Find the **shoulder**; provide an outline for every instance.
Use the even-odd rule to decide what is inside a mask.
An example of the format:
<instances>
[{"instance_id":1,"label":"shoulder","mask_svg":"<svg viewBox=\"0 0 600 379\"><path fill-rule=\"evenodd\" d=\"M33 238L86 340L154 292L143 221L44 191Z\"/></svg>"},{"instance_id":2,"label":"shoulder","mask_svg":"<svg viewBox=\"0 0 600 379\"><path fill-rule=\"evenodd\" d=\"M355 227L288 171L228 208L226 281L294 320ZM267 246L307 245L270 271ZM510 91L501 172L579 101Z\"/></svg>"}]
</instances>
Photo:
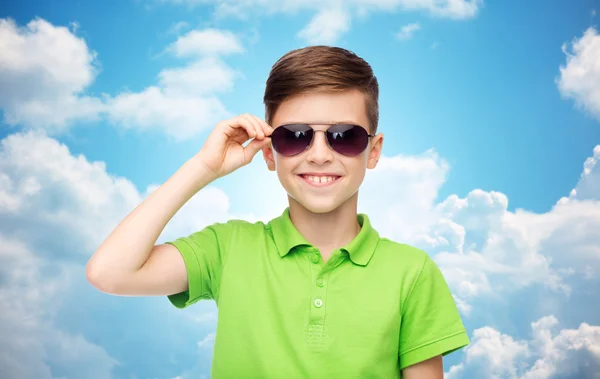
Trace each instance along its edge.
<instances>
[{"instance_id":1,"label":"shoulder","mask_svg":"<svg viewBox=\"0 0 600 379\"><path fill-rule=\"evenodd\" d=\"M257 236L265 232L266 225L263 221L257 220L249 220L238 218L232 218L225 221L221 221L215 222L207 226L205 229L210 229L218 235L225 234L230 236L237 235L243 236L244 235L255 235Z\"/></svg>"},{"instance_id":2,"label":"shoulder","mask_svg":"<svg viewBox=\"0 0 600 379\"><path fill-rule=\"evenodd\" d=\"M403 243L396 242L389 239L382 238L380 242L388 253L387 264L394 268L401 285L401 298L404 303L410 298L435 299L440 304L440 294L449 294L447 283L439 267L432 257L424 250L415 246ZM415 304L420 303L421 300L416 300Z\"/></svg>"},{"instance_id":3,"label":"shoulder","mask_svg":"<svg viewBox=\"0 0 600 379\"><path fill-rule=\"evenodd\" d=\"M419 269L422 268L425 263L431 259L427 252L419 248L412 245L395 241L388 238L381 237L377 246L378 253L380 253L388 260L392 260L402 264L402 266Z\"/></svg>"}]
</instances>

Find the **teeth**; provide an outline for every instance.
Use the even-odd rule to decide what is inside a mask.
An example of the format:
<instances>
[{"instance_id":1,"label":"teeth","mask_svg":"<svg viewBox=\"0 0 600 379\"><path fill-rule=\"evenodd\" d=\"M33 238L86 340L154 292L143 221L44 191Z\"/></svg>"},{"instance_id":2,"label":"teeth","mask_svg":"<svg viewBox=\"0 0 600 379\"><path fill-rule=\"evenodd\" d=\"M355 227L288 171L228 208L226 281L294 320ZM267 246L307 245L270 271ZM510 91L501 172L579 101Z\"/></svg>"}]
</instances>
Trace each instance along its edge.
<instances>
[{"instance_id":1,"label":"teeth","mask_svg":"<svg viewBox=\"0 0 600 379\"><path fill-rule=\"evenodd\" d=\"M336 179L335 178L330 176L315 176L305 175L304 177L308 180L317 183L322 183L331 182Z\"/></svg>"}]
</instances>

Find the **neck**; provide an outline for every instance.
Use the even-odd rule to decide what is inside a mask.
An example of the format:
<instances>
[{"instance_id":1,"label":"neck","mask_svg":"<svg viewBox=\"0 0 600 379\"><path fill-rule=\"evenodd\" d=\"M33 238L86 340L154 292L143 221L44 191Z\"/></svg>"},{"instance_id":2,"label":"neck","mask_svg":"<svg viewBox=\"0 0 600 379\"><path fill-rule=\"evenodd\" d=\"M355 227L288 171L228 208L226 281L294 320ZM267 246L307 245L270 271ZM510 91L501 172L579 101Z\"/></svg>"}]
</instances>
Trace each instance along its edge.
<instances>
[{"instance_id":1,"label":"neck","mask_svg":"<svg viewBox=\"0 0 600 379\"><path fill-rule=\"evenodd\" d=\"M361 227L357 219L357 193L354 196L334 210L326 213L317 213L311 212L293 199L289 197L290 217L292 222L303 237L312 245L318 248L322 254L328 254L332 251L349 243L354 239L359 232Z\"/></svg>"}]
</instances>

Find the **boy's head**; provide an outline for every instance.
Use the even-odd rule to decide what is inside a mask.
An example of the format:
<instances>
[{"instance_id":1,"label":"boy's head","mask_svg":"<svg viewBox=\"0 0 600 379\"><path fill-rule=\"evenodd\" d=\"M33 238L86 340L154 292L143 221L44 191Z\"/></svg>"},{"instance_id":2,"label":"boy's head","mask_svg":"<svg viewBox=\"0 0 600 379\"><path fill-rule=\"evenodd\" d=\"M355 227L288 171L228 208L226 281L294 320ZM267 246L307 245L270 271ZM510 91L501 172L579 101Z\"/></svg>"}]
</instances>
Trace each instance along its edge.
<instances>
[{"instance_id":1,"label":"boy's head","mask_svg":"<svg viewBox=\"0 0 600 379\"><path fill-rule=\"evenodd\" d=\"M263 154L269 169L277 172L280 181L292 200L314 213L330 212L344 204L356 205L358 190L364 178L366 169L375 167L380 156L383 139L382 133L376 135L379 120L378 103L379 90L377 80L369 64L352 52L338 47L322 46L311 46L291 51L279 59L272 68L266 84L264 99L266 110L265 121L275 128L272 144L263 148ZM306 149L289 149L294 146L303 147L299 140L304 140ZM326 183L315 184L313 181L330 181ZM321 131L333 132L327 135ZM322 176L320 180L314 176ZM360 127L352 129L353 125Z\"/></svg>"}]
</instances>

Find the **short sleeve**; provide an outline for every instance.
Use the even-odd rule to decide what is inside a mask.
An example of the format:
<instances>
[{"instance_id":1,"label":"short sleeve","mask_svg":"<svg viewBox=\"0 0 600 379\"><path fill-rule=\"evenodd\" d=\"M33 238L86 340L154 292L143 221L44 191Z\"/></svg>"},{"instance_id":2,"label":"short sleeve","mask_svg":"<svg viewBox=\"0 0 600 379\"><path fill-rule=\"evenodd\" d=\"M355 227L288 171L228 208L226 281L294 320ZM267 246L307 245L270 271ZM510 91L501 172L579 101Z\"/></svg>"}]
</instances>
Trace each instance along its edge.
<instances>
[{"instance_id":1,"label":"short sleeve","mask_svg":"<svg viewBox=\"0 0 600 379\"><path fill-rule=\"evenodd\" d=\"M168 295L169 301L177 308L183 309L203 299L210 300L217 300L218 292L223 266L226 259L232 236L235 223L230 221L226 223L215 223L186 237L179 238L165 243L175 246L181 254L184 260L188 277L188 290L177 294Z\"/></svg>"},{"instance_id":2,"label":"short sleeve","mask_svg":"<svg viewBox=\"0 0 600 379\"><path fill-rule=\"evenodd\" d=\"M402 306L402 315L399 342L399 361L401 370L407 367L439 355L446 355L468 345L470 342L453 297L447 283L438 267L430 257L426 256L421 272Z\"/></svg>"}]
</instances>

